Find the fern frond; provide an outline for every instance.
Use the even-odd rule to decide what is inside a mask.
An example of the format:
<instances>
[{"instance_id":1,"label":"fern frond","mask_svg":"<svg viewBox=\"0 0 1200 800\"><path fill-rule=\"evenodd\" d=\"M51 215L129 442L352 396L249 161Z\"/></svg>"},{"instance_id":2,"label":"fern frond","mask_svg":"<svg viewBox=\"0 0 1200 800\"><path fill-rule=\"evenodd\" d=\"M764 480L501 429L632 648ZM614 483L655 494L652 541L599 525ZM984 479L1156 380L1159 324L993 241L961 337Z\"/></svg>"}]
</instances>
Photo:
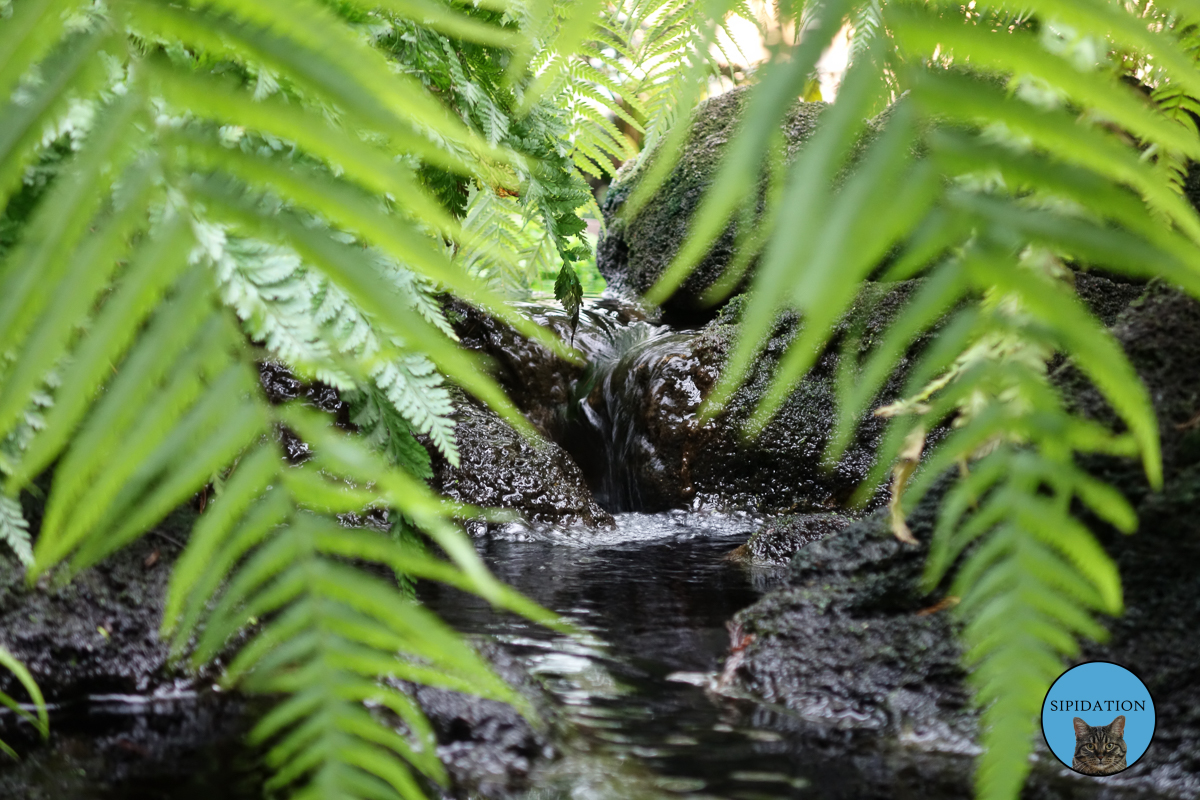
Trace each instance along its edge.
<instances>
[{"instance_id":1,"label":"fern frond","mask_svg":"<svg viewBox=\"0 0 1200 800\"><path fill-rule=\"evenodd\" d=\"M0 666L13 674L29 695L35 707L35 712L31 712L19 704L5 693L0 692L0 704L8 708L18 716L34 725L43 738L49 738L49 720L47 707L43 696L32 676L25 667L2 646L0 646ZM15 752L4 742L0 741L0 750L13 758L17 757Z\"/></svg>"},{"instance_id":2,"label":"fern frond","mask_svg":"<svg viewBox=\"0 0 1200 800\"><path fill-rule=\"evenodd\" d=\"M952 575L975 696L983 710L977 795L992 800L1014 798L1025 780L1034 716L1046 689L1083 638L1100 639L1106 633L1095 615L1120 613L1123 604L1117 567L1074 513L1079 506L1126 533L1137 524L1133 509L1114 489L1082 472L1075 459L1093 452L1139 456L1152 486L1162 482L1157 425L1148 394L1111 334L1089 313L1064 280L1069 265L1096 267L1139 277L1162 276L1200 298L1200 216L1178 195L1178 162L1195 153L1200 141L1178 115L1197 85L1194 51L1182 46L1169 24L1149 23L1125 7L1038 0L1019 18L967 20L940 7L882 3L853 9L833 3L816 10L820 31L839 30L848 12L857 15L856 59L821 125L787 169L784 191L767 195L766 242L727 367L701 413L713 415L742 383L779 311L795 310L804 321L749 424L764 426L828 344L874 270L886 281L922 276L924 283L862 358L855 340L843 347L836 457L911 345L937 326L938 333L915 359L903 397L875 411L892 418L871 480L878 480L912 439L942 426L948 433L929 446L917 477L894 487L908 509L951 468L967 473L945 497L927 562L926 587L933 588ZM648 297L658 303L680 284L758 184L770 137L816 61L808 35L784 60L766 65L677 256ZM1066 22L1081 32L1126 48L1161 87L1150 104L1128 90L1110 71L1083 67L1062 50L1024 32L1029 15ZM1119 433L1070 413L1045 370L1054 353L1065 354L1115 409L1124 430ZM888 112L882 131L861 145L862 120L898 88L912 90ZM1054 92L1003 92L997 77L1019 88L1032 75Z\"/></svg>"},{"instance_id":3,"label":"fern frond","mask_svg":"<svg viewBox=\"0 0 1200 800\"><path fill-rule=\"evenodd\" d=\"M355 27L325 3L264 0L171 6L145 0L97 5L30 0L0 31L0 98L11 122L0 136L0 197L22 202L0 263L0 438L5 476L0 536L15 549L30 544L14 497L53 464L53 481L27 575L30 581L65 560L77 572L141 535L216 477L234 472L201 520L174 575L164 623L180 654L195 634L201 661L225 647L230 634L271 617L231 662L229 681L287 697L257 730L270 745L273 786L295 789L296 796L419 797L415 771L443 780L427 724L409 699L385 685L387 677L406 677L523 704L456 635L410 600L406 583L370 577L361 564L380 565L384 574L445 581L546 623L551 616L497 584L422 479L430 474L429 455L416 434L456 460L447 377L527 426L496 385L459 349L434 292L450 290L566 355L565 348L450 260L463 228L419 176L428 169L491 187L527 182L532 205L561 256L578 256L581 223L574 215L588 189L570 168L547 172L509 147L518 142L568 165L557 112L542 106L524 125L511 114L518 98L472 80L483 68L442 46L467 113L458 115L411 73L395 67L374 35L385 28L417 30L437 41L489 48L513 45L515 33L494 18L421 0L388 1L381 26ZM268 405L254 367L263 349L344 390L380 454L363 441L330 434L330 420ZM452 559L442 562L376 532L347 530L334 515L383 507L421 527ZM301 434L317 452L310 465L290 468L270 441L281 424ZM31 164L42 170L36 192L19 188Z\"/></svg>"},{"instance_id":4,"label":"fern frond","mask_svg":"<svg viewBox=\"0 0 1200 800\"><path fill-rule=\"evenodd\" d=\"M11 550L13 555L24 565L28 566L33 560L32 550L28 523L25 518L20 503L16 499L0 494L0 540Z\"/></svg>"}]
</instances>

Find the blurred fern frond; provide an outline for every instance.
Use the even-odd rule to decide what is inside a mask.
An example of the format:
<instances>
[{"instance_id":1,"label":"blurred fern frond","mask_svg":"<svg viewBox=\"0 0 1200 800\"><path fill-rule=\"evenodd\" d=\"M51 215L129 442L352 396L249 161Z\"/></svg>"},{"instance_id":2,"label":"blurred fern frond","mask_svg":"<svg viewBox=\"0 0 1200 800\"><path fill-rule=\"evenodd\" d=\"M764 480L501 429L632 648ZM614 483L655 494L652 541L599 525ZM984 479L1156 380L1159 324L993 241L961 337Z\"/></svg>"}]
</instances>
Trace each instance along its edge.
<instances>
[{"instance_id":1,"label":"blurred fern frond","mask_svg":"<svg viewBox=\"0 0 1200 800\"><path fill-rule=\"evenodd\" d=\"M465 236L448 188L467 182L500 187L541 166L511 146L502 131L463 117L395 58L379 37L398 29L453 37L460 47L511 48L516 34L497 20L436 3L323 3L306 0L166 4L148 0L17 0L0 29L0 452L0 537L30 564L29 581L66 562L65 574L84 569L138 537L219 475L224 490L204 513L173 575L164 624L181 655L193 639L197 661L224 651L239 630L252 632L232 662L226 681L286 698L255 730L274 772L271 787L297 797L422 797L426 783L445 780L420 713L387 678L432 682L523 704L468 647L381 573L445 581L546 622L547 615L497 584L421 479L429 474L429 456L415 435L455 460L448 378L529 431L496 384L458 346L433 293L445 291L486 310L566 356L563 345L508 307L500 294L460 270L450 254ZM344 392L367 436L334 434L329 418L267 402L255 366L269 355ZM438 543L450 561L423 556L380 531L342 527L336 515L371 507L408 519ZM51 468L54 476L31 553L17 497ZM289 467L274 439L284 425L316 449L312 462Z\"/></svg>"},{"instance_id":2,"label":"blurred fern frond","mask_svg":"<svg viewBox=\"0 0 1200 800\"><path fill-rule=\"evenodd\" d=\"M49 719L47 707L42 693L27 669L2 646L0 646L0 666L13 674L29 695L34 707L33 712L4 693L0 691L0 704L11 710L19 717L32 724L44 739L49 736ZM16 758L18 754L9 746L0 740L0 751L11 757Z\"/></svg>"},{"instance_id":3,"label":"blurred fern frond","mask_svg":"<svg viewBox=\"0 0 1200 800\"><path fill-rule=\"evenodd\" d=\"M1014 16L1009 9L897 1L879 4L825 2L813 7L811 32L784 57L765 65L675 261L647 296L658 303L676 289L740 207L756 202L773 132L803 90L831 33L856 20L860 28L856 58L817 132L786 168L785 186L762 217L766 244L756 266L738 340L704 411L715 414L743 382L779 312L797 310L803 321L748 427L765 426L823 351L865 282L924 279L905 309L860 357L856 341L844 347L838 431L830 455L836 459L902 357L922 340L905 395L876 412L892 418L869 487L875 488L896 463L896 535L907 536L902 515L951 467L965 473L946 497L928 557L927 588L949 581L965 626L962 634L982 719L977 794L989 800L1016 798L1028 771L1034 717L1046 690L1084 639L1106 634L1095 613L1119 614L1123 600L1116 566L1074 512L1080 507L1126 533L1137 525L1132 507L1114 488L1086 474L1075 461L1080 454L1103 453L1138 456L1153 487L1162 482L1157 423L1147 392L1116 341L1071 290L1072 271L1092 267L1138 278L1161 277L1200 298L1200 216L1177 191L1178 174L1151 163L1155 151L1183 161L1200 159L1200 136L1179 114L1200 83L1187 42L1159 19L1186 9L1033 0ZM1060 353L1097 387L1121 421L1117 431L1070 412L1045 366ZM1153 63L1159 92L1155 103L1131 87L1119 63ZM873 132L864 122L891 102ZM921 455L929 432L946 431ZM915 480L904 461L922 460Z\"/></svg>"},{"instance_id":4,"label":"blurred fern frond","mask_svg":"<svg viewBox=\"0 0 1200 800\"><path fill-rule=\"evenodd\" d=\"M1165 70L1151 69L1147 75L1152 85L1150 96L1163 114L1180 125L1193 137L1200 136L1200 96L1194 88L1189 89ZM1200 65L1200 26L1188 17L1173 16L1163 21L1163 26L1172 31L1178 40L1180 48L1195 64ZM1158 164L1175 190L1182 194L1190 163L1189 159L1185 153L1156 146L1152 146L1147 150L1156 154Z\"/></svg>"}]
</instances>

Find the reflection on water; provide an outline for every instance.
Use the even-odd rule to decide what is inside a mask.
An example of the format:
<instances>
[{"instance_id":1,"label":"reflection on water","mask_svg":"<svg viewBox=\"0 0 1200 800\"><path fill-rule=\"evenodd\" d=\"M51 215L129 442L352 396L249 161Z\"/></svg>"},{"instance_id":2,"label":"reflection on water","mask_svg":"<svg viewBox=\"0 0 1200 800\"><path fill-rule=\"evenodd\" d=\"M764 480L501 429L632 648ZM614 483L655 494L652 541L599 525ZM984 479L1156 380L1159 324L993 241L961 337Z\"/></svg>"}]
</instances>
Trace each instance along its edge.
<instances>
[{"instance_id":1,"label":"reflection on water","mask_svg":"<svg viewBox=\"0 0 1200 800\"><path fill-rule=\"evenodd\" d=\"M477 547L497 576L547 607L568 616L587 633L582 639L559 636L508 614L497 614L479 600L442 587L426 586L421 595L430 606L461 631L494 636L525 662L558 700L576 731L565 757L537 774L528 800L610 800L663 797L783 798L839 795L855 783L838 778L832 795L815 784L848 765L798 762L785 731L795 723L786 714L712 694L708 688L730 647L726 621L780 579L780 571L753 572L724 558L761 523L745 514L619 514L617 530L595 534L511 528L502 540L479 541Z\"/></svg>"},{"instance_id":2,"label":"reflection on water","mask_svg":"<svg viewBox=\"0 0 1200 800\"><path fill-rule=\"evenodd\" d=\"M4 739L22 755L15 763L6 756L0 768L0 798L24 800L261 800L263 771L241 740L255 714L241 698L211 693L166 692L154 696L94 695L81 702L53 709L50 742L44 745L27 726L4 726Z\"/></svg>"}]
</instances>

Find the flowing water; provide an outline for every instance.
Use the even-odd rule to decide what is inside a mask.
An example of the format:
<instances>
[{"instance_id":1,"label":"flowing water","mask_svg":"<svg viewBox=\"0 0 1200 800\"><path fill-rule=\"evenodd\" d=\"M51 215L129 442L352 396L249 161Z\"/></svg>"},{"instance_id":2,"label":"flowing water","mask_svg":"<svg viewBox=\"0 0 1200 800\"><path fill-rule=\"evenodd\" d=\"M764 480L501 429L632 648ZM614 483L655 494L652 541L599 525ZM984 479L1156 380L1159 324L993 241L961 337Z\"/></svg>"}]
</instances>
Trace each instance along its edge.
<instances>
[{"instance_id":1,"label":"flowing water","mask_svg":"<svg viewBox=\"0 0 1200 800\"><path fill-rule=\"evenodd\" d=\"M801 719L785 710L715 692L732 641L726 622L783 579L780 568L751 568L726 558L761 522L745 514L671 512L657 514L619 513L615 532L585 533L512 531L507 537L477 543L480 551L497 576L543 605L564 615L586 632L582 638L559 635L511 615L492 611L484 602L449 588L426 586L422 599L462 632L492 636L536 674L556 700L573 733L561 758L536 771L526 800L620 800L640 798L697 797L746 800L904 796L904 792L879 794L878 782L871 779L887 756L876 743L857 746L822 720Z\"/></svg>"},{"instance_id":2,"label":"flowing water","mask_svg":"<svg viewBox=\"0 0 1200 800\"><path fill-rule=\"evenodd\" d=\"M861 780L880 756L877 745L858 752L818 720L809 720L716 690L732 640L727 621L783 579L781 568L753 568L726 558L762 521L750 515L676 511L654 514L622 513L613 531L531 529L515 525L475 544L497 577L576 624L583 633L563 636L508 613L496 612L481 599L437 584L422 584L420 598L458 630L495 639L548 691L564 737L557 758L536 768L522 800L645 800L676 797L751 800L880 796ZM31 745L17 776L0 777L0 797L12 786L23 787L16 797L40 800L249 800L261 797L261 773L239 741L249 719L240 702L209 694L185 693L155 698L99 697L55 712L56 747L48 753Z\"/></svg>"}]
</instances>

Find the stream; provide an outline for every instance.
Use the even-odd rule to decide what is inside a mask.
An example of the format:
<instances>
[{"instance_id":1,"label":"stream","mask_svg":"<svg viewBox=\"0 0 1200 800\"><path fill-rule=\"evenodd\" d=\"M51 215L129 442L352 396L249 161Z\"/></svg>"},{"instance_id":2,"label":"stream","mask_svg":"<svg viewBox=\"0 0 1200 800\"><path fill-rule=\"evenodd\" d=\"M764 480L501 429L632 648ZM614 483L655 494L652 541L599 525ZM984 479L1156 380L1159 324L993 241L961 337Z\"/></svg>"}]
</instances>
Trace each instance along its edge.
<instances>
[{"instance_id":1,"label":"stream","mask_svg":"<svg viewBox=\"0 0 1200 800\"><path fill-rule=\"evenodd\" d=\"M475 544L498 578L575 623L583 635L565 636L489 606L477 597L434 583L421 584L420 599L460 631L496 640L549 694L557 724L557 757L536 765L521 800L645 800L674 797L748 799L883 797L871 777L880 756L878 740L856 750L842 733L789 712L712 691L732 644L726 621L782 581L784 568L747 566L726 556L763 522L748 513L674 511L651 514L621 512L612 531L552 531L513 526ZM16 775L0 773L0 795L41 800L258 800L263 774L239 741L251 717L240 700L209 692L180 692L153 697L97 696L55 712L56 748L47 752L30 741ZM16 783L23 794L5 794Z\"/></svg>"},{"instance_id":2,"label":"stream","mask_svg":"<svg viewBox=\"0 0 1200 800\"><path fill-rule=\"evenodd\" d=\"M675 511L655 514L619 513L616 531L556 539L518 534L477 544L495 575L543 605L563 614L587 633L585 640L558 635L509 614L497 613L480 600L451 589L428 584L421 597L460 631L492 637L518 658L552 693L572 732L561 758L534 772L527 800L614 800L679 797L761 800L783 798L856 798L876 795L879 786L863 781L878 753L878 743L861 754L847 747L846 735L779 709L714 693L711 689L731 648L727 620L782 580L782 569L749 567L729 560L726 555L762 523L749 515Z\"/></svg>"}]
</instances>

